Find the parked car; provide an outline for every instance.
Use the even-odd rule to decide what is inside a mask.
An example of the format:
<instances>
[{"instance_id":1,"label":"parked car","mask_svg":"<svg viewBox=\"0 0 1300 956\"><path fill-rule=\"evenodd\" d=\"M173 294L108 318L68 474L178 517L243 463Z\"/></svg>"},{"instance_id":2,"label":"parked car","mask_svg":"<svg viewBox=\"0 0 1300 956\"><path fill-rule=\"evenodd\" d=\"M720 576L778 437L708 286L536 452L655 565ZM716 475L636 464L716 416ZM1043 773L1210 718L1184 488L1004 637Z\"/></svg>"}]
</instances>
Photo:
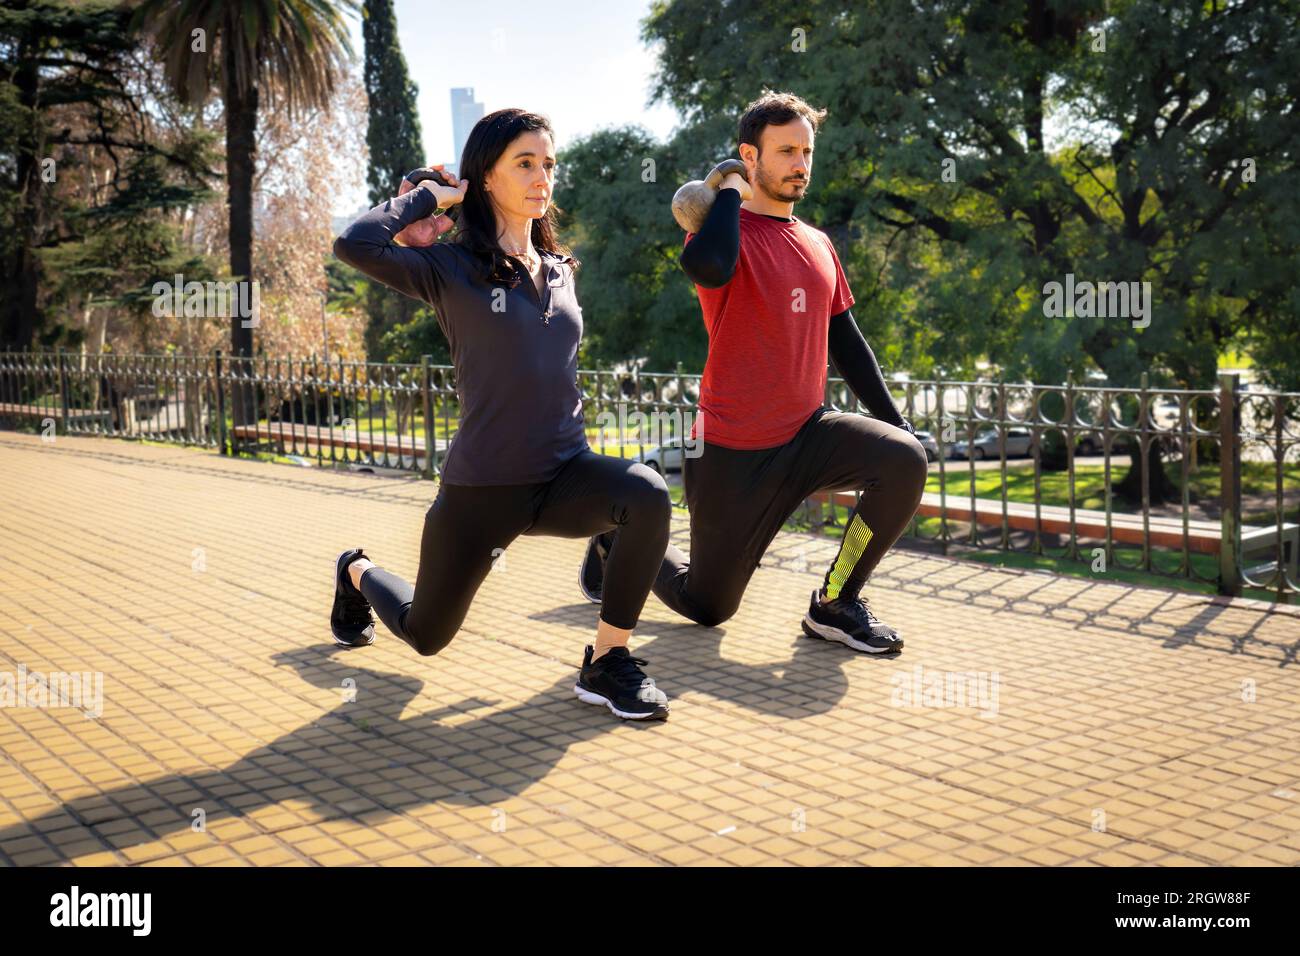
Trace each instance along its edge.
<instances>
[{"instance_id":1,"label":"parked car","mask_svg":"<svg viewBox=\"0 0 1300 956\"><path fill-rule=\"evenodd\" d=\"M925 450L928 462L932 462L938 459L938 447L937 442L932 433L925 431L916 431L915 436Z\"/></svg>"},{"instance_id":2,"label":"parked car","mask_svg":"<svg viewBox=\"0 0 1300 956\"><path fill-rule=\"evenodd\" d=\"M995 429L986 429L978 434L973 444L963 440L954 443L951 447L951 457L964 459L968 457L977 460L999 456L999 432ZM1010 428L1006 430L1005 445L1007 457L1029 456L1032 445L1032 436L1027 428Z\"/></svg>"},{"instance_id":3,"label":"parked car","mask_svg":"<svg viewBox=\"0 0 1300 956\"><path fill-rule=\"evenodd\" d=\"M683 468L684 453L681 438L672 438L665 441L659 445L646 447L643 451L634 456L634 460L641 461L660 474L673 471L679 471Z\"/></svg>"},{"instance_id":4,"label":"parked car","mask_svg":"<svg viewBox=\"0 0 1300 956\"><path fill-rule=\"evenodd\" d=\"M1104 446L1103 436L1099 432L1089 431L1076 437L1076 443L1075 454L1083 456L1094 456L1102 453Z\"/></svg>"}]
</instances>

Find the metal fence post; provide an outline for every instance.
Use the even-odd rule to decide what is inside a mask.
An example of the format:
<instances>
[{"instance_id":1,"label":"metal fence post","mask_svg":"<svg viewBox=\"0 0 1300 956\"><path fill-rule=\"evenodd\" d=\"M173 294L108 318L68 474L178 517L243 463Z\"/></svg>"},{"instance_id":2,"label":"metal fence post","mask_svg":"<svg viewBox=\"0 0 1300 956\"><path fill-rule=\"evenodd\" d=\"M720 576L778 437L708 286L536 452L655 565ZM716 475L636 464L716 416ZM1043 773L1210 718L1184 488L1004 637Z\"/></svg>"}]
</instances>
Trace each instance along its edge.
<instances>
[{"instance_id":1,"label":"metal fence post","mask_svg":"<svg viewBox=\"0 0 1300 956\"><path fill-rule=\"evenodd\" d=\"M60 344L57 351L57 368L63 429L66 435L70 430L68 384L65 371L65 354L64 347Z\"/></svg>"},{"instance_id":2,"label":"metal fence post","mask_svg":"<svg viewBox=\"0 0 1300 956\"><path fill-rule=\"evenodd\" d=\"M430 355L424 354L421 358L423 411L424 423L425 460L423 472L424 477L430 479L434 478L433 459L436 447L435 431L433 425Z\"/></svg>"},{"instance_id":3,"label":"metal fence post","mask_svg":"<svg viewBox=\"0 0 1300 956\"><path fill-rule=\"evenodd\" d=\"M1220 594L1236 596L1241 594L1240 539L1241 531L1241 411L1238 396L1240 382L1238 373L1220 373L1219 380L1220 441L1221 525L1218 590Z\"/></svg>"},{"instance_id":4,"label":"metal fence post","mask_svg":"<svg viewBox=\"0 0 1300 956\"><path fill-rule=\"evenodd\" d=\"M216 391L218 448L221 455L228 455L225 419L225 399L222 381L222 350L218 348L215 352L215 379L214 383Z\"/></svg>"}]
</instances>

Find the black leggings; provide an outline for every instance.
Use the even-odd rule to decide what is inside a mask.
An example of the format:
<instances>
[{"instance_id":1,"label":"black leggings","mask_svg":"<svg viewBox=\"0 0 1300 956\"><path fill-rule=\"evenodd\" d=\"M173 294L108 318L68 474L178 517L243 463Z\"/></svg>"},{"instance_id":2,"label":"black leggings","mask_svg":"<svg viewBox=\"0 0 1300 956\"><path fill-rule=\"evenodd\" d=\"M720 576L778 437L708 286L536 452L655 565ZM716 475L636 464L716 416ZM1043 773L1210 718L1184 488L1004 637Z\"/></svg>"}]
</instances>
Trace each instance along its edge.
<instances>
[{"instance_id":1,"label":"black leggings","mask_svg":"<svg viewBox=\"0 0 1300 956\"><path fill-rule=\"evenodd\" d=\"M700 456L684 460L684 487L690 514L691 553L689 559L676 547L669 545L653 591L667 606L695 622L713 627L734 615L749 580L778 531L803 500L820 491L862 491L862 495L849 519L838 555L822 582L829 597L855 597L875 566L907 526L919 505L929 469L922 445L905 430L859 414L837 412L824 407L816 411L787 444L764 450L735 450L704 442Z\"/></svg>"},{"instance_id":2,"label":"black leggings","mask_svg":"<svg viewBox=\"0 0 1300 956\"><path fill-rule=\"evenodd\" d=\"M447 646L460 627L478 588L510 543L521 534L584 538L612 530L617 532L606 563L601 619L617 628L634 629L665 552L672 504L663 478L644 464L597 454L587 449L565 463L553 479L541 484L481 486L443 484L425 517L416 585L412 586L396 574L377 566L364 571L359 588L382 622L422 655L434 655Z\"/></svg>"}]
</instances>

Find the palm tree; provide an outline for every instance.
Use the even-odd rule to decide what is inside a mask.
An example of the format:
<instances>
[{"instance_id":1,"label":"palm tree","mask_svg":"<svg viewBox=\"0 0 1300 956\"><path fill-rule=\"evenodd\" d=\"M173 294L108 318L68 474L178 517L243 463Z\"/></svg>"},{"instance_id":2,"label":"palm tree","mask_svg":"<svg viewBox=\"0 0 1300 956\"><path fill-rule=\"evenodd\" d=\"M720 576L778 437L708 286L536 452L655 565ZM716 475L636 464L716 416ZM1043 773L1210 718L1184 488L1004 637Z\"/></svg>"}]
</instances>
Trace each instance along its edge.
<instances>
[{"instance_id":1,"label":"palm tree","mask_svg":"<svg viewBox=\"0 0 1300 956\"><path fill-rule=\"evenodd\" d=\"M342 15L358 10L356 0L143 0L136 10L131 24L152 36L170 88L181 101L199 106L218 88L224 104L231 274L239 283L252 281L253 184L258 111L265 93L266 107L283 108L291 115L306 107L326 107L346 62L354 56ZM239 359L252 355L253 331L238 314L231 319L231 352L242 371L250 364ZM241 389L236 389L231 411L235 425L251 422L252 411Z\"/></svg>"}]
</instances>

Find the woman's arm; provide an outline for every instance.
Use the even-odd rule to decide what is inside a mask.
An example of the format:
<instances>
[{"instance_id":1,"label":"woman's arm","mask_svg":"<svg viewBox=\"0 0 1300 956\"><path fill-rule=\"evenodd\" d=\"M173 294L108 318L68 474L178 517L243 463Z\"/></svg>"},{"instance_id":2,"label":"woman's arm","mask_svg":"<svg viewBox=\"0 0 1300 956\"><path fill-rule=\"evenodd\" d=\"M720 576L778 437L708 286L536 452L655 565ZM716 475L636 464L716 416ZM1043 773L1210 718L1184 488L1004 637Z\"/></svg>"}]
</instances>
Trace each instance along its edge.
<instances>
[{"instance_id":1,"label":"woman's arm","mask_svg":"<svg viewBox=\"0 0 1300 956\"><path fill-rule=\"evenodd\" d=\"M404 247L394 242L394 237L408 225L433 214L438 200L428 188L417 188L375 207L350 224L335 240L333 250L336 257L370 277L402 293L435 306L445 281L441 259L445 254L436 245L424 247Z\"/></svg>"},{"instance_id":2,"label":"woman's arm","mask_svg":"<svg viewBox=\"0 0 1300 956\"><path fill-rule=\"evenodd\" d=\"M697 234L688 241L680 257L681 267L695 283L705 288L719 288L731 280L738 260L740 243L739 223L741 199L739 191L728 187L719 190L716 198Z\"/></svg>"}]
</instances>

